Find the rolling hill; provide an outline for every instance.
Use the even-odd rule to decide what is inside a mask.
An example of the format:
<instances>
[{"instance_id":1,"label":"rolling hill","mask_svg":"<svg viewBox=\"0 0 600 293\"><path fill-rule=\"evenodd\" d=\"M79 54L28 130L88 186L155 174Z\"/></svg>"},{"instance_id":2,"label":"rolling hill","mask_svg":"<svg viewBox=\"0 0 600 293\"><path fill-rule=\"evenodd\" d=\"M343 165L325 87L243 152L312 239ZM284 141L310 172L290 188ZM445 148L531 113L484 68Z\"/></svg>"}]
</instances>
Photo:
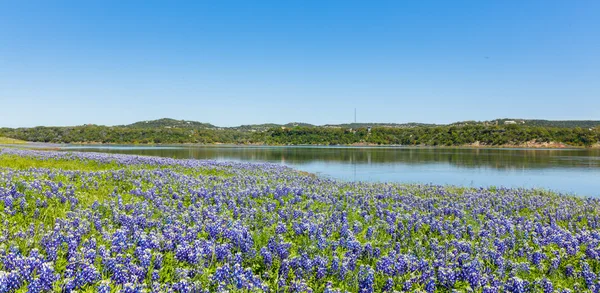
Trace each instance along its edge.
<instances>
[{"instance_id":1,"label":"rolling hill","mask_svg":"<svg viewBox=\"0 0 600 293\"><path fill-rule=\"evenodd\" d=\"M160 118L162 119L153 120L141 121L126 125L120 127L137 128L181 128L204 129L213 129L217 127L209 123L204 123L195 121L183 120L179 120L168 118Z\"/></svg>"}]
</instances>

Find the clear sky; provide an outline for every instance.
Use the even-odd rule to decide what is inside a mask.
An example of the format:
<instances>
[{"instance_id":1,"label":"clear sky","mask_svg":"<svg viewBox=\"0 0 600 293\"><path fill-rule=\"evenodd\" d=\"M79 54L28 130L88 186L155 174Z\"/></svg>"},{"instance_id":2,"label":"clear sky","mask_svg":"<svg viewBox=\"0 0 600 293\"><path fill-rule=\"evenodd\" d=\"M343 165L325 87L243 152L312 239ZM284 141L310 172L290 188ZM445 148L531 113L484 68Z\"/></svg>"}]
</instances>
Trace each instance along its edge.
<instances>
[{"instance_id":1,"label":"clear sky","mask_svg":"<svg viewBox=\"0 0 600 293\"><path fill-rule=\"evenodd\" d=\"M223 126L271 122L280 123L299 121L318 124L351 122L356 107L359 122L419 122L446 123L463 120L488 120L505 117L559 119L600 119L600 0L551 0L445 1L400 0L388 1L315 0L233 1L36 1L0 0L0 126L75 125L90 123L112 125L165 117L208 122Z\"/></svg>"}]
</instances>

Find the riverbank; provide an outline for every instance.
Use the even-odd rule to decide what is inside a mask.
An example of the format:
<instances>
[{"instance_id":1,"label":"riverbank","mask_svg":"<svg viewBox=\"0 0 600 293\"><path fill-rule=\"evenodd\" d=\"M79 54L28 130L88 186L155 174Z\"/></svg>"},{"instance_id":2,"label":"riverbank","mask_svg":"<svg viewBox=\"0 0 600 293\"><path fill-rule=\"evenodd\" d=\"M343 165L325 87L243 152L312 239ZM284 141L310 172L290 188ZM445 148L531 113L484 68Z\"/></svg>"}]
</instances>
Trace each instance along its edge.
<instances>
[{"instance_id":1,"label":"riverbank","mask_svg":"<svg viewBox=\"0 0 600 293\"><path fill-rule=\"evenodd\" d=\"M589 146L574 146L563 143L555 142L542 142L530 141L520 144L505 144L494 146L496 145L486 145L478 143L470 144L464 146L477 148L480 147L485 147L506 148L531 148L535 149L539 148L546 149L558 149L581 148L600 148L600 144L596 144Z\"/></svg>"},{"instance_id":2,"label":"riverbank","mask_svg":"<svg viewBox=\"0 0 600 293\"><path fill-rule=\"evenodd\" d=\"M67 146L158 146L164 147L173 146L206 147L340 147L375 148L379 147L384 148L492 148L521 149L525 148L536 149L600 149L600 142L589 146L574 146L563 143L551 142L537 143L539 142L529 142L521 144L513 144L489 145L478 143L459 145L427 145L423 144L417 145L400 145L392 144L388 145L382 144L364 143L342 144L299 144L295 145L291 144L261 144L257 143L247 144L238 144L216 143L209 144L187 143L181 143L177 144L169 143L113 143L91 142L78 142L74 143L64 144L49 143L47 149L57 150ZM45 143L20 142L15 144L23 145L26 144L37 147L38 146L43 147Z\"/></svg>"}]
</instances>

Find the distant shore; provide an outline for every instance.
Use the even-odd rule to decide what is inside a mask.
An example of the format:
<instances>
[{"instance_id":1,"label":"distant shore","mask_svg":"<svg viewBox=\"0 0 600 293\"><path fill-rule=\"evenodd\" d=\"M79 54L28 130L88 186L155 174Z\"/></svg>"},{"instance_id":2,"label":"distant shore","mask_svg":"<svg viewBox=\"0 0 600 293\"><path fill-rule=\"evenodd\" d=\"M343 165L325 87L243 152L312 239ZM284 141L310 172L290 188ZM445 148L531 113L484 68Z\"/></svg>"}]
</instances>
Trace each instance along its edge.
<instances>
[{"instance_id":1,"label":"distant shore","mask_svg":"<svg viewBox=\"0 0 600 293\"><path fill-rule=\"evenodd\" d=\"M388 147L403 146L428 146L519 148L578 148L585 147L598 148L600 143L600 127L581 128L511 125L466 124L462 125L403 127L368 127L356 128L321 126L284 126L258 130L254 129L207 129L196 126L177 127L159 124L147 128L134 125L114 127L99 126L49 127L21 128L0 128L0 137L8 137L28 141L60 143L77 143L93 145L108 143L113 144L181 144L190 145L203 144L220 145L225 144L248 145L267 145L271 146L286 145L310 145L319 146L328 145L351 146L384 146Z\"/></svg>"},{"instance_id":2,"label":"distant shore","mask_svg":"<svg viewBox=\"0 0 600 293\"><path fill-rule=\"evenodd\" d=\"M539 143L531 142L520 144L487 145L477 143L473 144L457 145L390 145L367 143L341 144L331 145L333 144L238 144L216 143L207 144L193 143L113 143L91 142L59 143L26 142L20 141L16 143L0 143L0 146L9 146L35 148L47 150L59 150L63 149L67 146L160 146L164 147L169 146L187 146L210 147L307 147L345 147L388 148L392 147L397 148L473 148L489 149L492 148L515 149L600 149L600 142L589 146L575 146L562 143Z\"/></svg>"}]
</instances>

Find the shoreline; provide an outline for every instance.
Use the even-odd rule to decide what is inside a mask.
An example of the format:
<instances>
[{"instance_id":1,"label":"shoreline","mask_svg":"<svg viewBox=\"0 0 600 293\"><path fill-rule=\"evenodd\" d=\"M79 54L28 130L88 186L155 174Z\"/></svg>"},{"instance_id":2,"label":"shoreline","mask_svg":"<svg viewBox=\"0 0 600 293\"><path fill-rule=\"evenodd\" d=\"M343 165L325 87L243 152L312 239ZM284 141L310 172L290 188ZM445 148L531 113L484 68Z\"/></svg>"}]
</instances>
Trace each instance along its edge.
<instances>
[{"instance_id":1,"label":"shoreline","mask_svg":"<svg viewBox=\"0 0 600 293\"><path fill-rule=\"evenodd\" d=\"M444 145L384 145L364 143L330 145L326 144L238 144L213 143L211 144L187 143L148 143L144 144L138 143L110 143L88 142L64 143L53 143L27 142L26 143L6 144L0 144L0 146L11 147L28 147L50 149L64 149L68 146L83 146L87 147L116 146L132 146L149 147L153 146L162 147L174 146L199 147L307 147L324 148L329 147L334 148L338 147L343 148L441 148L449 149L454 148L477 149L580 149L600 149L600 143L589 146L576 146L559 143L536 143L514 144L492 145L477 144L453 145L448 146Z\"/></svg>"}]
</instances>

